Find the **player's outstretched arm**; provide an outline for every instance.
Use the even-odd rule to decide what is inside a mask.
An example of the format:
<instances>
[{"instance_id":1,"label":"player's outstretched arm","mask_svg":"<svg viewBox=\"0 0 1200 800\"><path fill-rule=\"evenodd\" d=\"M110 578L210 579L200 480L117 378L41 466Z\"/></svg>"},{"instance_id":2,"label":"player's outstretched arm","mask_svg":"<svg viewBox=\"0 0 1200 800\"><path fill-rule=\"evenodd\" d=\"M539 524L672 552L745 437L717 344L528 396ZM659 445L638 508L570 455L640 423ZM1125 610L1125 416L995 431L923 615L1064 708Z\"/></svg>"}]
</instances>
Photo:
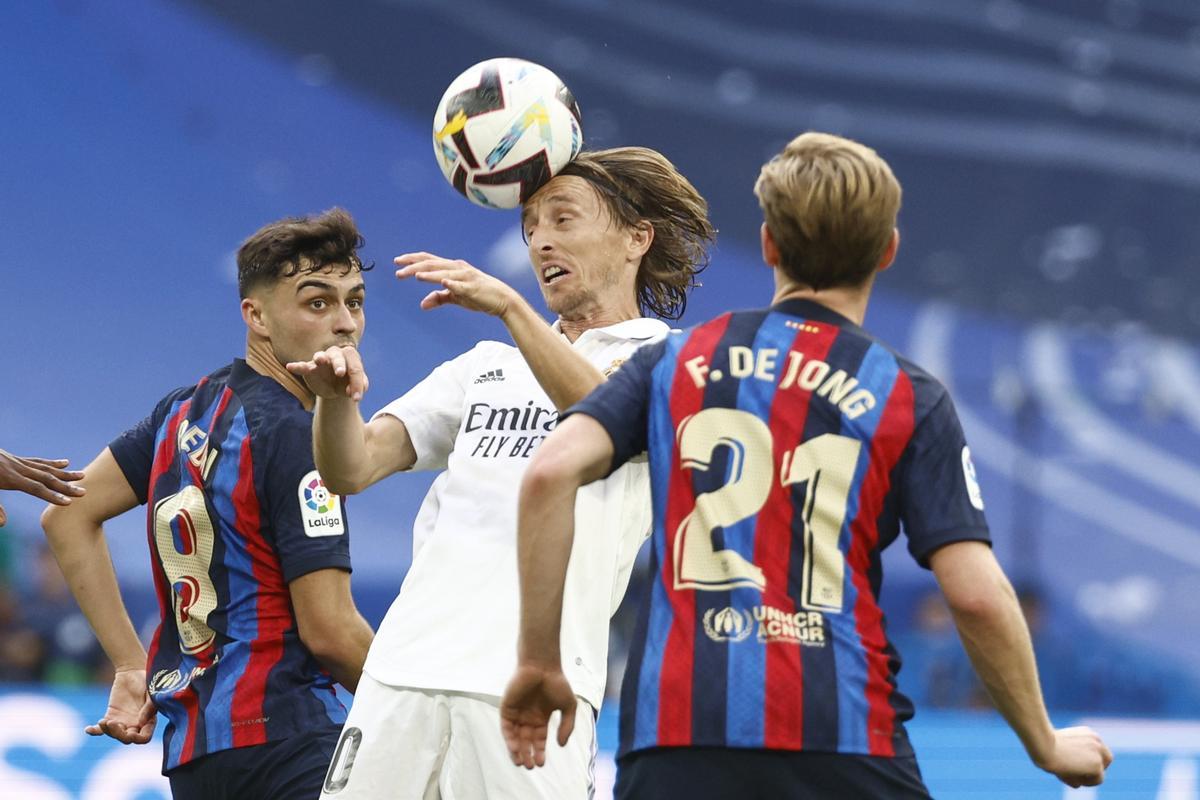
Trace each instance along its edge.
<instances>
[{"instance_id":1,"label":"player's outstretched arm","mask_svg":"<svg viewBox=\"0 0 1200 800\"><path fill-rule=\"evenodd\" d=\"M356 348L348 346L334 346L314 354L311 360L286 364L288 370L304 379L317 398L314 411L313 444L315 463L328 488L335 493L346 495L358 493L390 474L411 467L417 458L406 428L401 421L392 416L383 416L369 423L363 421L359 404L369 385L364 365Z\"/></svg>"},{"instance_id":2,"label":"player's outstretched arm","mask_svg":"<svg viewBox=\"0 0 1200 800\"><path fill-rule=\"evenodd\" d=\"M1019 737L1033 762L1072 787L1099 785L1113 756L1098 735L1084 727L1055 730L1051 725L1042 698L1030 635L1013 589L987 544L966 540L944 546L931 555L930 563L952 612L965 648L995 705Z\"/></svg>"},{"instance_id":3,"label":"player's outstretched arm","mask_svg":"<svg viewBox=\"0 0 1200 800\"><path fill-rule=\"evenodd\" d=\"M518 516L518 557L521 602L517 668L501 701L501 729L514 763L529 768L544 765L546 739L550 716L555 709L563 712L557 741L564 746L573 727L576 700L562 671L559 644L564 585L573 541L575 500L579 487L603 477L614 456L613 444L604 428L592 418L579 413L564 420L536 452L524 476L520 490Z\"/></svg>"},{"instance_id":4,"label":"player's outstretched arm","mask_svg":"<svg viewBox=\"0 0 1200 800\"><path fill-rule=\"evenodd\" d=\"M20 491L58 505L69 505L72 498L84 494L83 488L72 481L77 481L83 476L83 472L67 470L68 460L16 456L4 450L0 450L0 489ZM7 522L5 510L0 505L0 527Z\"/></svg>"},{"instance_id":5,"label":"player's outstretched arm","mask_svg":"<svg viewBox=\"0 0 1200 800\"><path fill-rule=\"evenodd\" d=\"M104 651L114 665L116 674L106 715L85 731L92 735L106 735L128 744L149 742L155 725L155 712L146 692L146 653L139 640L123 603L102 528L104 522L136 506L139 501L109 449L105 449L84 471L80 484L87 492L67 506L49 505L42 516L42 525L50 547L80 608L84 612Z\"/></svg>"},{"instance_id":6,"label":"player's outstretched arm","mask_svg":"<svg viewBox=\"0 0 1200 800\"><path fill-rule=\"evenodd\" d=\"M451 304L496 316L503 322L537 380L559 411L564 410L585 397L604 380L603 374L571 347L520 294L502 281L461 260L449 260L429 253L419 252L396 257L397 278L412 278L441 286L422 299L421 308L429 309Z\"/></svg>"}]
</instances>

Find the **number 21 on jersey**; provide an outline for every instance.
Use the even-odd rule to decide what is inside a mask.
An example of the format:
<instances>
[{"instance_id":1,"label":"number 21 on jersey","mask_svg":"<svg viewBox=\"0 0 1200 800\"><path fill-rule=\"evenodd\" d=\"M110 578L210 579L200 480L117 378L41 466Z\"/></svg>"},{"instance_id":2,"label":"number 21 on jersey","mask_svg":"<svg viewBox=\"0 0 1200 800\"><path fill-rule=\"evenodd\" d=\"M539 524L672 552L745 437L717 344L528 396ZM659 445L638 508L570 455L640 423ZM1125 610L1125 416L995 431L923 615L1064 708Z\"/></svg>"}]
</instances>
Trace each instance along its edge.
<instances>
[{"instance_id":1,"label":"number 21 on jersey","mask_svg":"<svg viewBox=\"0 0 1200 800\"><path fill-rule=\"evenodd\" d=\"M723 446L730 450L727 480L719 489L698 495L693 508L676 530L674 541L674 588L722 592L739 586L766 590L763 569L732 549L715 550L712 533L718 527L727 527L758 513L766 503L774 480L774 446L768 426L754 414L737 409L709 408L681 420L676 431L681 468L707 472L717 448ZM821 434L783 454L778 480L783 487L806 483L805 499L801 513L804 524L802 607L812 610L840 612L843 607L844 558L838 544L847 511L847 502L862 445L859 440L835 434Z\"/></svg>"}]
</instances>

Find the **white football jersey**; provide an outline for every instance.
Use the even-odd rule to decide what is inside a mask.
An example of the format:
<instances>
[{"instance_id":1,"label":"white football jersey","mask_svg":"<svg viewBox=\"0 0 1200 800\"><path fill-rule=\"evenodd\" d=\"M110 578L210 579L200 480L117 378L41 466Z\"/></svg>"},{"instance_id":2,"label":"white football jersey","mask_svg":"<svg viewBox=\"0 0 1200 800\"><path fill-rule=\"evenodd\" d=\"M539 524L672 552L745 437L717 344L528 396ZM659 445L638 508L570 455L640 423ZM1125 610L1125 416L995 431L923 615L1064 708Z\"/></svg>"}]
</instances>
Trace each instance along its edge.
<instances>
[{"instance_id":1,"label":"white football jersey","mask_svg":"<svg viewBox=\"0 0 1200 800\"><path fill-rule=\"evenodd\" d=\"M501 695L515 668L519 610L516 526L519 485L533 452L553 429L559 415L515 346L486 341L439 367L407 393L376 413L394 416L404 422L418 458L413 469L441 469L414 520L413 562L400 590L369 650L365 671L374 679L387 685ZM575 536L565 588L561 643L564 670L575 692L598 709L604 696L608 651L608 622L625 592L637 550L650 533L651 513L648 466L644 461L625 465L608 478L583 487L577 498ZM572 346L602 372L610 372L642 345L670 330L660 321L642 318L584 332Z\"/></svg>"}]
</instances>

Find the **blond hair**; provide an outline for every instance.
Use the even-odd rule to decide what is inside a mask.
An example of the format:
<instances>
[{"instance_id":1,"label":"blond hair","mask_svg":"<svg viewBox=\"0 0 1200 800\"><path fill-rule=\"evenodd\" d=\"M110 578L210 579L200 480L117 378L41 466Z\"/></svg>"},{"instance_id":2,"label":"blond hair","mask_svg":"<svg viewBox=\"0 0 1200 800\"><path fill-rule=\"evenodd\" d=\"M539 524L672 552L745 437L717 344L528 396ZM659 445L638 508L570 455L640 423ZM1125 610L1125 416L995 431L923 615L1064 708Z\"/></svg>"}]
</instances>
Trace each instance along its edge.
<instances>
[{"instance_id":1,"label":"blond hair","mask_svg":"<svg viewBox=\"0 0 1200 800\"><path fill-rule=\"evenodd\" d=\"M622 147L581 153L561 171L561 175L574 175L587 181L595 188L611 218L618 225L629 228L646 221L653 227L654 235L650 248L643 257L637 274L636 291L640 310L668 319L678 319L685 310L689 290L697 284L696 275L708 265L708 248L717 234L708 218L707 203L690 182L659 152L645 147Z\"/></svg>"},{"instance_id":2,"label":"blond hair","mask_svg":"<svg viewBox=\"0 0 1200 800\"><path fill-rule=\"evenodd\" d=\"M854 141L830 134L808 132L794 138L781 152L764 165L754 188L764 215L765 223L780 252L780 267L790 278L815 290L860 286L873 274L891 240L901 202L901 188L887 163L872 149Z\"/></svg>"}]
</instances>

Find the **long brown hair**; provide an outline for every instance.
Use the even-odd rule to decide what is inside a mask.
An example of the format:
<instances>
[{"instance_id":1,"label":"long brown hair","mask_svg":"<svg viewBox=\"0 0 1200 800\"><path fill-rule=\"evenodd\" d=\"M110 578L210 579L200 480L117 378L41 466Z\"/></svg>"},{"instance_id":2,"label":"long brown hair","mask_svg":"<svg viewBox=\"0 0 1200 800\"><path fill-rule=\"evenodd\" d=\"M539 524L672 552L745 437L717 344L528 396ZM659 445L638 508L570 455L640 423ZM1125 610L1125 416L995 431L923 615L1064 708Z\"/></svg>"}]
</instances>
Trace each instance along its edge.
<instances>
[{"instance_id":1,"label":"long brown hair","mask_svg":"<svg viewBox=\"0 0 1200 800\"><path fill-rule=\"evenodd\" d=\"M709 220L707 202L669 160L655 150L641 147L624 147L593 151L584 151L559 174L579 176L596 188L614 222L624 227L633 227L644 221L654 228L651 246L643 258L638 272L636 290L641 310L666 319L677 319L684 314L689 290L697 284L696 277L709 263L708 248L715 238L716 232Z\"/></svg>"}]
</instances>

